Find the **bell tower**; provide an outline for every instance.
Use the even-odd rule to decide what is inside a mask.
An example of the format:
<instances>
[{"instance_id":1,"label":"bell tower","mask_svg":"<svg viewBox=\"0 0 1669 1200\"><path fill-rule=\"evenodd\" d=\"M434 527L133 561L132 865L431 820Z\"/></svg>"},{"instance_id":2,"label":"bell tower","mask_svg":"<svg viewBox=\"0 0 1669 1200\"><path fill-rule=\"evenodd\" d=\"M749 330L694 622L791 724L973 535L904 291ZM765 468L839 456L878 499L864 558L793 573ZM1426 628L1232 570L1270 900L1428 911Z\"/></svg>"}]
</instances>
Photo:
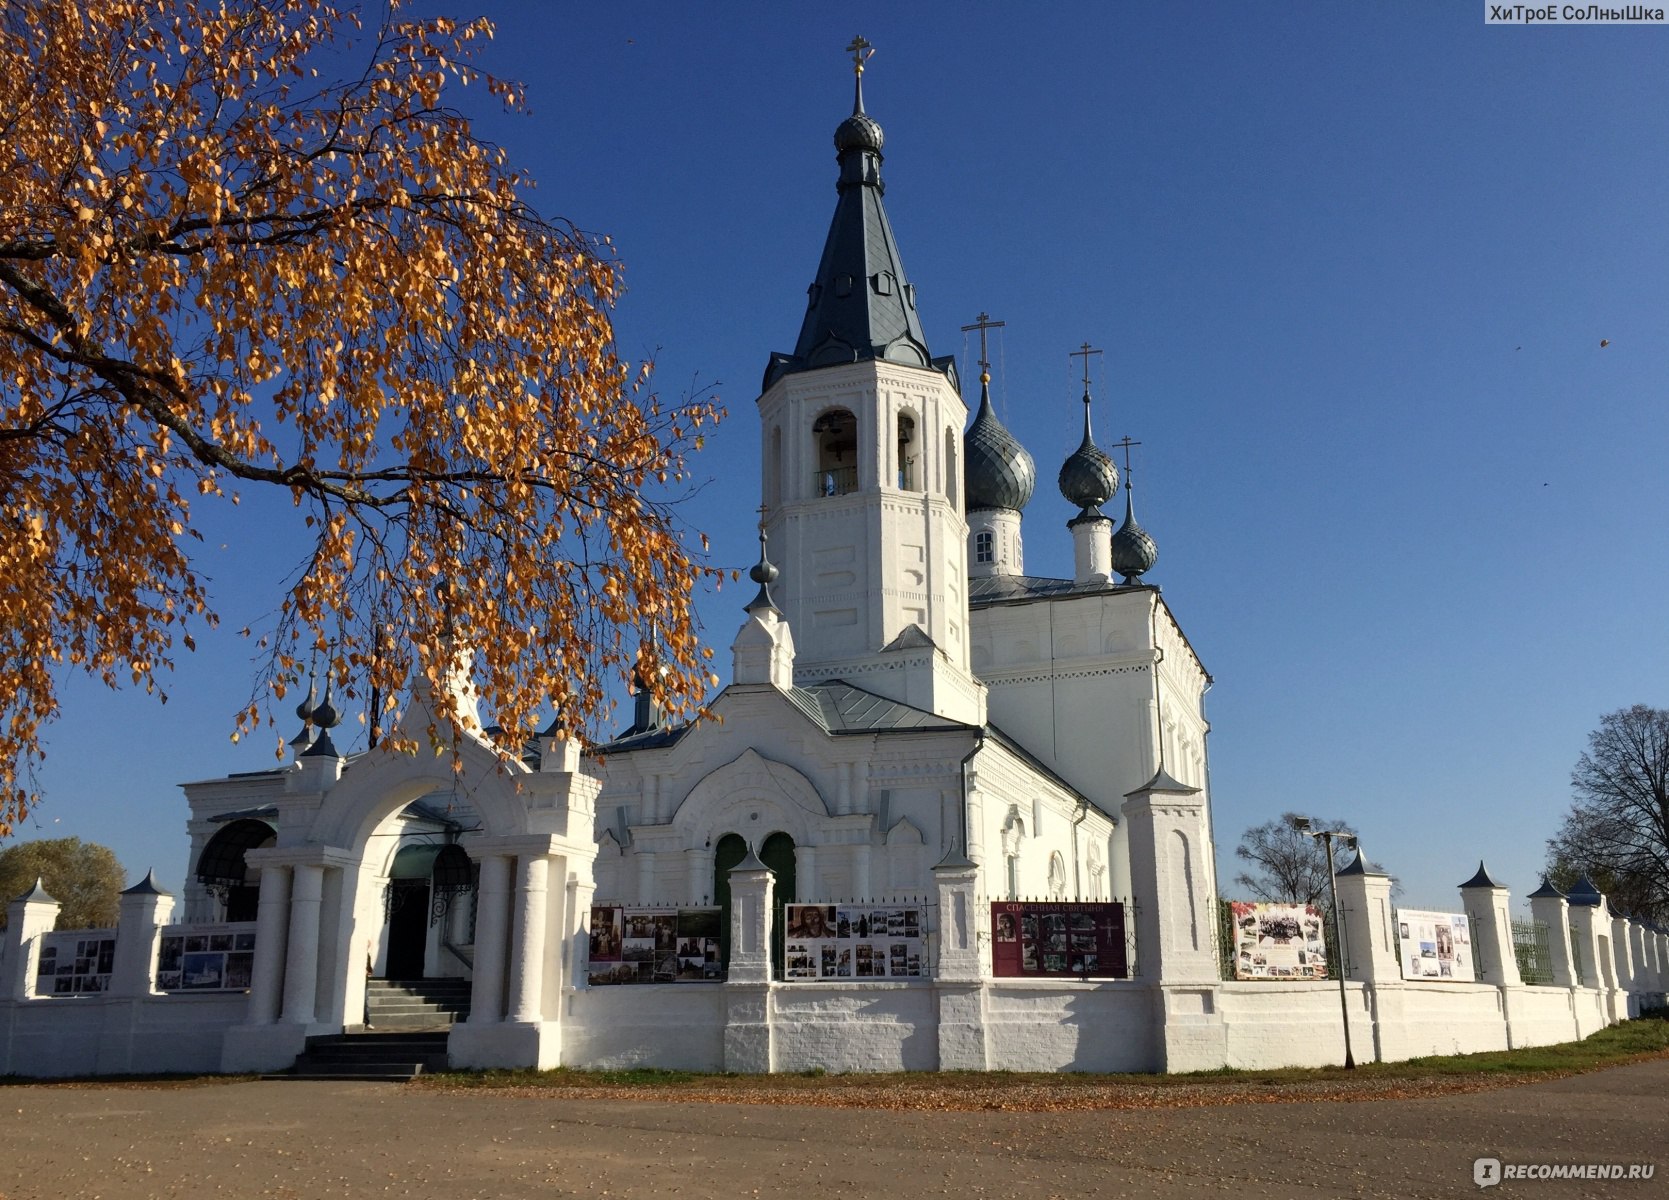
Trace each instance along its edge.
<instances>
[{"instance_id":1,"label":"bell tower","mask_svg":"<svg viewBox=\"0 0 1669 1200\"><path fill-rule=\"evenodd\" d=\"M782 572L776 595L796 639L795 678L800 684L833 678L953 719L984 722L984 691L969 672L966 540L960 459L966 416L952 358L932 358L918 314L916 290L907 279L882 202L882 128L863 108L862 77L870 46L862 37L850 44L857 76L853 112L835 131L838 201L794 351L770 355L759 400L766 528Z\"/></svg>"}]
</instances>

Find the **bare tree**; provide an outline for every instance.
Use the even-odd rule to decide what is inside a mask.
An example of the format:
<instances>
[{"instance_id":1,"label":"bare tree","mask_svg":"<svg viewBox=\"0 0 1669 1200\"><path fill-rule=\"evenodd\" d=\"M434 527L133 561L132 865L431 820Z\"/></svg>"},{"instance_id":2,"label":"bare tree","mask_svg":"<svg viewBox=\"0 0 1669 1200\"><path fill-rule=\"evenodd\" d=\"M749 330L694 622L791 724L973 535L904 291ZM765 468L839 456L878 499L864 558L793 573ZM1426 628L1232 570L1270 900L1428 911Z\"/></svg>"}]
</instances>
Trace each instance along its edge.
<instances>
[{"instance_id":1,"label":"bare tree","mask_svg":"<svg viewBox=\"0 0 1669 1200\"><path fill-rule=\"evenodd\" d=\"M1616 909L1648 920L1669 920L1669 710L1637 705L1604 715L1571 775L1573 802L1557 834L1547 841L1549 875L1556 885L1567 886L1584 873L1607 895Z\"/></svg>"},{"instance_id":2,"label":"bare tree","mask_svg":"<svg viewBox=\"0 0 1669 1200\"><path fill-rule=\"evenodd\" d=\"M1294 828L1295 813L1285 812L1281 817L1246 830L1235 850L1235 856L1248 866L1234 878L1235 885L1248 890L1255 898L1271 902L1326 905L1329 901L1329 876L1326 856L1320 839L1308 837ZM1313 818L1318 827L1355 834L1354 827L1339 820ZM1355 856L1341 844L1334 842L1335 869L1345 867Z\"/></svg>"}]
</instances>

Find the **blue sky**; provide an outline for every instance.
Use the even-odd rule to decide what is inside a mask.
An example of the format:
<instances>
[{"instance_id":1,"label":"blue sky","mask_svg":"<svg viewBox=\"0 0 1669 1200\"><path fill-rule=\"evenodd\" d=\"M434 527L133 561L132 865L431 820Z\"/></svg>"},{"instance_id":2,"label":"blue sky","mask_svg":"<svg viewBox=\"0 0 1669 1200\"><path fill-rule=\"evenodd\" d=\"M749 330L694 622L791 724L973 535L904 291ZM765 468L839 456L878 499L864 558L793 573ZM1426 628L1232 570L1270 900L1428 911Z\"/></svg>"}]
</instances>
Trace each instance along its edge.
<instances>
[{"instance_id":1,"label":"blue sky","mask_svg":"<svg viewBox=\"0 0 1669 1200\"><path fill-rule=\"evenodd\" d=\"M716 482L685 507L725 565L751 562L759 437L752 404L768 351L791 349L835 198L832 131L851 103L846 43L860 31L879 48L865 82L869 110L886 129L887 206L935 353L973 357L960 328L983 310L1008 323L992 346L996 401L1043 480L1024 520L1030 572L1071 574L1070 510L1051 482L1078 437L1077 344L1104 347L1093 374L1099 434L1135 437L1141 518L1161 547L1156 581L1216 681L1208 697L1216 828L1226 877L1238 832L1289 808L1352 822L1372 856L1403 878L1408 905L1449 909L1481 856L1519 897L1536 886L1543 844L1568 804L1568 772L1601 713L1633 703L1669 704L1663 473L1669 352L1669 31L1647 27L1486 27L1480 5L1182 4L574 4L524 2L418 8L494 18L499 30L481 65L527 83L533 115L506 119L475 88L452 97L539 182L536 206L615 240L629 282L616 327L625 354L656 358L661 391L715 385L730 411L696 468ZM21 837L76 835L110 844L134 877L151 867L174 889L186 875L182 781L271 765L271 744L232 746L232 714L250 695L250 648L227 633L200 638L169 687L169 705L67 679L36 816ZM268 614L298 553L281 508L205 517L207 570L228 632ZM724 661L745 595L729 589L704 604L709 637Z\"/></svg>"}]
</instances>

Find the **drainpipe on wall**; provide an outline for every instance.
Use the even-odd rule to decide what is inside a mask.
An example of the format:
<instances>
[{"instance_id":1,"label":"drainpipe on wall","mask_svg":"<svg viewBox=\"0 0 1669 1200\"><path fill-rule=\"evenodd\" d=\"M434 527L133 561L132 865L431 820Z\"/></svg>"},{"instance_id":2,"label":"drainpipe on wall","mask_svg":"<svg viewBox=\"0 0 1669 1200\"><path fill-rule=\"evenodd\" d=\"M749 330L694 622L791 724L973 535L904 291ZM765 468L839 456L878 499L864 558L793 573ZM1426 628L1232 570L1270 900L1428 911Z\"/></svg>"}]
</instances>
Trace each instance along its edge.
<instances>
[{"instance_id":1,"label":"drainpipe on wall","mask_svg":"<svg viewBox=\"0 0 1669 1200\"><path fill-rule=\"evenodd\" d=\"M1072 838L1074 877L1074 895L1076 900L1082 901L1079 843L1079 827L1087 818L1088 803L1081 797L1077 802L1072 823Z\"/></svg>"},{"instance_id":2,"label":"drainpipe on wall","mask_svg":"<svg viewBox=\"0 0 1669 1200\"><path fill-rule=\"evenodd\" d=\"M970 763L983 748L985 743L985 732L982 727L977 733L974 747L961 759L959 768L961 777L962 799L960 816L961 836L961 854L969 855L968 827L970 800L969 769Z\"/></svg>"}]
</instances>

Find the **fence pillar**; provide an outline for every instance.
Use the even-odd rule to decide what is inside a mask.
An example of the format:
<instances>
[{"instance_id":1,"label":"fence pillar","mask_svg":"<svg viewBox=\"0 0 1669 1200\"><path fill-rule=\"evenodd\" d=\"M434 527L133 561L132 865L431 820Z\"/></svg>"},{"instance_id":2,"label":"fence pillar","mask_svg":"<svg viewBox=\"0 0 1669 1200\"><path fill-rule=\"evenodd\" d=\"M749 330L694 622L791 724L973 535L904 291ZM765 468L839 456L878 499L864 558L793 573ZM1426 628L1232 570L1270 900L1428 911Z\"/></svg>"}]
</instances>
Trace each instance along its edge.
<instances>
[{"instance_id":1,"label":"fence pillar","mask_svg":"<svg viewBox=\"0 0 1669 1200\"><path fill-rule=\"evenodd\" d=\"M731 951L725 990L726 1024L724 1039L724 1067L729 1072L768 1073L774 1065L774 1040L770 1008L773 876L750 846L747 854L729 873L731 900Z\"/></svg>"},{"instance_id":2,"label":"fence pillar","mask_svg":"<svg viewBox=\"0 0 1669 1200\"><path fill-rule=\"evenodd\" d=\"M43 935L53 930L60 907L59 903L46 892L39 877L32 889L10 902L7 909L8 925L3 934L4 953L0 958L6 964L5 997L13 1000L24 1000L33 996L40 948Z\"/></svg>"},{"instance_id":3,"label":"fence pillar","mask_svg":"<svg viewBox=\"0 0 1669 1200\"><path fill-rule=\"evenodd\" d=\"M1200 789L1176 781L1161 768L1145 786L1128 793L1122 807L1128 830L1132 899L1138 904L1136 961L1143 983L1156 989L1154 1006L1160 1051L1157 1069L1173 1072L1218 1068L1227 1060L1227 1037L1218 1000L1221 986L1217 961L1217 915L1212 896L1209 830Z\"/></svg>"},{"instance_id":4,"label":"fence pillar","mask_svg":"<svg viewBox=\"0 0 1669 1200\"><path fill-rule=\"evenodd\" d=\"M1616 986L1622 993L1619 999L1620 1015L1631 1018L1638 1015L1638 1002L1636 996L1636 962L1630 920L1614 912L1611 921L1611 946L1615 967Z\"/></svg>"},{"instance_id":5,"label":"fence pillar","mask_svg":"<svg viewBox=\"0 0 1669 1200\"><path fill-rule=\"evenodd\" d=\"M938 909L937 963L935 971L938 1029L939 1065L940 1070L986 1070L989 1064L983 979L985 973L979 935L980 915L977 905L978 866L954 845L933 869Z\"/></svg>"},{"instance_id":6,"label":"fence pillar","mask_svg":"<svg viewBox=\"0 0 1669 1200\"><path fill-rule=\"evenodd\" d=\"M1337 873L1336 880L1343 917L1345 946L1341 950L1346 979L1369 984L1400 982L1400 968L1392 935L1393 914L1390 901L1392 881L1389 875L1375 866L1358 850L1356 859Z\"/></svg>"},{"instance_id":7,"label":"fence pillar","mask_svg":"<svg viewBox=\"0 0 1669 1200\"><path fill-rule=\"evenodd\" d=\"M1503 987L1522 986L1522 981L1514 951L1510 919L1510 889L1492 880L1481 859L1478 870L1472 878L1459 886L1464 910L1469 920L1474 964L1480 981Z\"/></svg>"},{"instance_id":8,"label":"fence pillar","mask_svg":"<svg viewBox=\"0 0 1669 1200\"><path fill-rule=\"evenodd\" d=\"M152 871L143 880L122 892L119 899L119 914L110 995L124 997L149 996L154 991L155 964L161 929L171 918L176 898L158 885Z\"/></svg>"},{"instance_id":9,"label":"fence pillar","mask_svg":"<svg viewBox=\"0 0 1669 1200\"><path fill-rule=\"evenodd\" d=\"M1574 968L1572 957L1572 935L1568 904L1565 895L1544 878L1542 886L1529 895L1533 919L1547 926L1553 986L1568 988L1580 986L1579 974Z\"/></svg>"}]
</instances>

